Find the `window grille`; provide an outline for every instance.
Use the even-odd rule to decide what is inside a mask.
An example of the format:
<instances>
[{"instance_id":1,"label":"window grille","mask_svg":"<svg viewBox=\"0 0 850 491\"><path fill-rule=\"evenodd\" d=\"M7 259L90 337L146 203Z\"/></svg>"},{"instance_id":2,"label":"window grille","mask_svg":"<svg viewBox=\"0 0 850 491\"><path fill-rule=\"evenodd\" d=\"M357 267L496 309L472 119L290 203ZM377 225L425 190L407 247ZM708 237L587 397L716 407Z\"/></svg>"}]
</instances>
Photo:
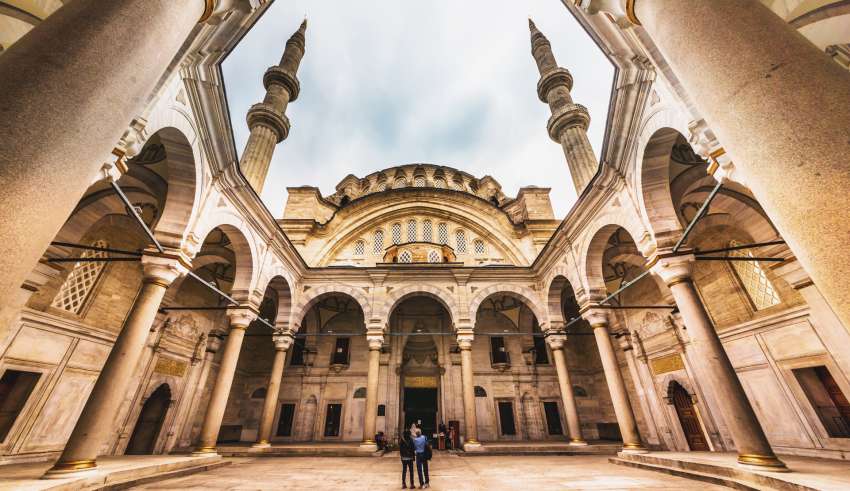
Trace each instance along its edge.
<instances>
[{"instance_id":1,"label":"window grille","mask_svg":"<svg viewBox=\"0 0 850 491\"><path fill-rule=\"evenodd\" d=\"M763 268L759 262L753 261L729 261L757 311L779 304L781 300ZM735 257L754 257L752 253L748 250L738 250L736 251L730 251L729 255ZM730 248L741 244L736 241L730 241Z\"/></svg>"},{"instance_id":2,"label":"window grille","mask_svg":"<svg viewBox=\"0 0 850 491\"><path fill-rule=\"evenodd\" d=\"M432 242L433 240L432 222L429 220L425 220L423 223L423 241L428 242Z\"/></svg>"},{"instance_id":3,"label":"window grille","mask_svg":"<svg viewBox=\"0 0 850 491\"><path fill-rule=\"evenodd\" d=\"M486 249L485 245L483 241L477 238L474 242L474 248L475 254L480 255L482 255L486 253Z\"/></svg>"},{"instance_id":4,"label":"window grille","mask_svg":"<svg viewBox=\"0 0 850 491\"><path fill-rule=\"evenodd\" d=\"M464 191L465 189L464 184L462 180L457 180L453 181L453 189L460 191Z\"/></svg>"},{"instance_id":5,"label":"window grille","mask_svg":"<svg viewBox=\"0 0 850 491\"><path fill-rule=\"evenodd\" d=\"M459 253L466 253L467 249L466 237L464 230L456 230L456 251Z\"/></svg>"},{"instance_id":6,"label":"window grille","mask_svg":"<svg viewBox=\"0 0 850 491\"><path fill-rule=\"evenodd\" d=\"M444 179L440 178L436 178L435 180L434 178L434 187L437 188L442 189L446 188L446 182Z\"/></svg>"},{"instance_id":7,"label":"window grille","mask_svg":"<svg viewBox=\"0 0 850 491\"><path fill-rule=\"evenodd\" d=\"M407 242L417 242L417 225L416 220L412 219L408 221L407 228Z\"/></svg>"},{"instance_id":8,"label":"window grille","mask_svg":"<svg viewBox=\"0 0 850 491\"><path fill-rule=\"evenodd\" d=\"M68 276L60 288L51 305L57 308L79 315L85 306L107 263L95 261L76 262ZM108 258L108 253L104 251L85 250L79 255L84 258ZM92 247L108 248L108 242L101 240L92 243Z\"/></svg>"},{"instance_id":9,"label":"window grille","mask_svg":"<svg viewBox=\"0 0 850 491\"><path fill-rule=\"evenodd\" d=\"M431 250L428 255L428 262L431 263L440 263L442 258L440 252L439 252L435 250Z\"/></svg>"},{"instance_id":10,"label":"window grille","mask_svg":"<svg viewBox=\"0 0 850 491\"><path fill-rule=\"evenodd\" d=\"M391 229L392 243L397 245L401 243L401 223L393 223Z\"/></svg>"},{"instance_id":11,"label":"window grille","mask_svg":"<svg viewBox=\"0 0 850 491\"><path fill-rule=\"evenodd\" d=\"M397 188L395 189L406 187L407 183L405 179L401 177L400 177L395 180L394 184L394 188Z\"/></svg>"},{"instance_id":12,"label":"window grille","mask_svg":"<svg viewBox=\"0 0 850 491\"><path fill-rule=\"evenodd\" d=\"M446 223L438 223L438 238L440 244L444 245L448 243L448 229Z\"/></svg>"},{"instance_id":13,"label":"window grille","mask_svg":"<svg viewBox=\"0 0 850 491\"><path fill-rule=\"evenodd\" d=\"M383 252L384 248L384 234L383 230L376 230L374 235L373 250L374 254L379 254Z\"/></svg>"},{"instance_id":14,"label":"window grille","mask_svg":"<svg viewBox=\"0 0 850 491\"><path fill-rule=\"evenodd\" d=\"M359 240L355 242L354 249L354 255L357 256L363 256L365 252L365 243L363 240Z\"/></svg>"},{"instance_id":15,"label":"window grille","mask_svg":"<svg viewBox=\"0 0 850 491\"><path fill-rule=\"evenodd\" d=\"M400 253L398 257L400 263L412 263L412 255L410 251L405 250Z\"/></svg>"},{"instance_id":16,"label":"window grille","mask_svg":"<svg viewBox=\"0 0 850 491\"><path fill-rule=\"evenodd\" d=\"M419 175L414 177L414 187L426 187L426 180L424 176Z\"/></svg>"},{"instance_id":17,"label":"window grille","mask_svg":"<svg viewBox=\"0 0 850 491\"><path fill-rule=\"evenodd\" d=\"M384 181L377 183L377 189L376 187L377 192L382 192L386 190L387 188L387 183Z\"/></svg>"}]
</instances>

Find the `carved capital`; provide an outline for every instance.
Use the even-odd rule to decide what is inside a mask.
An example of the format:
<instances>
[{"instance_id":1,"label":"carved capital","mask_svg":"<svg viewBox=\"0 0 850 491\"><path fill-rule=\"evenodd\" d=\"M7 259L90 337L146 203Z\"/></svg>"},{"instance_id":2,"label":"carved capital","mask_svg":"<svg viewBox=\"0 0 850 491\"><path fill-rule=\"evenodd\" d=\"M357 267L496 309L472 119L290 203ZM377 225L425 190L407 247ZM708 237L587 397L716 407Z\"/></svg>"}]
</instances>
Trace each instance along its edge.
<instances>
[{"instance_id":1,"label":"carved capital","mask_svg":"<svg viewBox=\"0 0 850 491\"><path fill-rule=\"evenodd\" d=\"M651 269L652 273L662 279L666 285L671 286L684 281L691 281L693 273L693 267L695 262L695 258L693 254L688 254L673 256L666 256L662 253L657 253L654 257L650 259Z\"/></svg>"},{"instance_id":2,"label":"carved capital","mask_svg":"<svg viewBox=\"0 0 850 491\"><path fill-rule=\"evenodd\" d=\"M190 265L188 259L179 251L167 251L163 253L155 251L146 250L142 258L143 278L143 282L156 284L166 288L172 284L174 280L188 272Z\"/></svg>"},{"instance_id":3,"label":"carved capital","mask_svg":"<svg viewBox=\"0 0 850 491\"><path fill-rule=\"evenodd\" d=\"M547 343L552 350L559 350L564 348L566 343L567 338L565 334L560 333L558 334L551 334L547 335L546 340Z\"/></svg>"},{"instance_id":4,"label":"carved capital","mask_svg":"<svg viewBox=\"0 0 850 491\"><path fill-rule=\"evenodd\" d=\"M275 132L278 144L288 136L290 126L290 122L286 116L277 112L271 105L262 103L252 105L247 114L247 123L250 129L258 125L261 125L269 128Z\"/></svg>"},{"instance_id":5,"label":"carved capital","mask_svg":"<svg viewBox=\"0 0 850 491\"><path fill-rule=\"evenodd\" d=\"M239 329L245 329L257 318L257 314L253 309L247 308L240 308L228 312L228 316L230 320L230 330Z\"/></svg>"},{"instance_id":6,"label":"carved capital","mask_svg":"<svg viewBox=\"0 0 850 491\"><path fill-rule=\"evenodd\" d=\"M581 313L582 316L594 329L599 328L608 328L608 313L606 310L597 308L590 308Z\"/></svg>"},{"instance_id":7,"label":"carved capital","mask_svg":"<svg viewBox=\"0 0 850 491\"><path fill-rule=\"evenodd\" d=\"M290 348L294 341L292 332L288 331L280 331L273 334L272 338L276 351L286 351Z\"/></svg>"},{"instance_id":8,"label":"carved capital","mask_svg":"<svg viewBox=\"0 0 850 491\"><path fill-rule=\"evenodd\" d=\"M472 329L458 329L457 334L457 339L458 347L462 350L470 350L474 336Z\"/></svg>"}]
</instances>

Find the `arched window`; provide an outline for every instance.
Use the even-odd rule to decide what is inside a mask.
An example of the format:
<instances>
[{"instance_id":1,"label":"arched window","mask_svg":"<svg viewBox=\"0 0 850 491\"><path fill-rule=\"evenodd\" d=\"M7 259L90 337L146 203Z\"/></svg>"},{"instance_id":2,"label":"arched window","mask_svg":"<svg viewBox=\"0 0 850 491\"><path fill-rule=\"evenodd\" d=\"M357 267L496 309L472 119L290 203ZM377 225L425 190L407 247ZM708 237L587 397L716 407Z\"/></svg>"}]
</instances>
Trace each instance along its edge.
<instances>
[{"instance_id":1,"label":"arched window","mask_svg":"<svg viewBox=\"0 0 850 491\"><path fill-rule=\"evenodd\" d=\"M453 189L460 191L465 191L465 187L462 178L457 177L453 181Z\"/></svg>"},{"instance_id":2,"label":"arched window","mask_svg":"<svg viewBox=\"0 0 850 491\"><path fill-rule=\"evenodd\" d=\"M729 261L737 276L757 311L779 304L781 301L772 283L767 276L766 272L759 262L753 261ZM731 257L754 258L753 254L748 250L729 251ZM730 242L730 248L741 244L734 240Z\"/></svg>"},{"instance_id":3,"label":"arched window","mask_svg":"<svg viewBox=\"0 0 850 491\"><path fill-rule=\"evenodd\" d=\"M431 250L428 254L428 262L431 263L440 263L442 258L441 253L436 250Z\"/></svg>"},{"instance_id":4,"label":"arched window","mask_svg":"<svg viewBox=\"0 0 850 491\"><path fill-rule=\"evenodd\" d=\"M401 243L401 223L394 223L391 227L391 233L392 243L397 245Z\"/></svg>"},{"instance_id":5,"label":"arched window","mask_svg":"<svg viewBox=\"0 0 850 491\"><path fill-rule=\"evenodd\" d=\"M387 189L387 185L386 181L382 181L378 183L376 189L377 192L382 192L386 190Z\"/></svg>"},{"instance_id":6,"label":"arched window","mask_svg":"<svg viewBox=\"0 0 850 491\"><path fill-rule=\"evenodd\" d=\"M434 179L433 184L435 188L444 189L446 188L446 182L443 178L439 178L439 177Z\"/></svg>"},{"instance_id":7,"label":"arched window","mask_svg":"<svg viewBox=\"0 0 850 491\"><path fill-rule=\"evenodd\" d=\"M481 386L474 386L474 393L475 397L487 397L487 394L485 389Z\"/></svg>"},{"instance_id":8,"label":"arched window","mask_svg":"<svg viewBox=\"0 0 850 491\"><path fill-rule=\"evenodd\" d=\"M398 262L401 263L412 263L412 255L410 251L405 250L400 253L398 257Z\"/></svg>"},{"instance_id":9,"label":"arched window","mask_svg":"<svg viewBox=\"0 0 850 491\"><path fill-rule=\"evenodd\" d=\"M433 242L433 237L432 222L429 220L425 220L423 223L423 241L428 242Z\"/></svg>"},{"instance_id":10,"label":"arched window","mask_svg":"<svg viewBox=\"0 0 850 491\"><path fill-rule=\"evenodd\" d=\"M376 254L381 254L384 250L384 234L383 230L375 230L373 246L373 252Z\"/></svg>"},{"instance_id":11,"label":"arched window","mask_svg":"<svg viewBox=\"0 0 850 491\"><path fill-rule=\"evenodd\" d=\"M265 398L267 394L267 390L265 387L261 387L257 389L251 394L251 399L265 399Z\"/></svg>"},{"instance_id":12,"label":"arched window","mask_svg":"<svg viewBox=\"0 0 850 491\"><path fill-rule=\"evenodd\" d=\"M448 228L446 223L438 223L438 242L443 245L448 244Z\"/></svg>"},{"instance_id":13,"label":"arched window","mask_svg":"<svg viewBox=\"0 0 850 491\"><path fill-rule=\"evenodd\" d=\"M392 186L396 189L401 188L408 186L406 180L402 177L399 177L395 179L394 186Z\"/></svg>"},{"instance_id":14,"label":"arched window","mask_svg":"<svg viewBox=\"0 0 850 491\"><path fill-rule=\"evenodd\" d=\"M354 255L357 256L363 256L365 252L365 243L363 240L359 240L355 242L354 247Z\"/></svg>"},{"instance_id":15,"label":"arched window","mask_svg":"<svg viewBox=\"0 0 850 491\"><path fill-rule=\"evenodd\" d=\"M80 315L89 301L91 294L101 277L107 263L102 261L80 261L75 263L71 271L53 299L52 306L75 314ZM108 258L108 252L96 250L85 250L79 255L83 258ZM90 245L103 249L108 248L108 243L103 240L97 240Z\"/></svg>"},{"instance_id":16,"label":"arched window","mask_svg":"<svg viewBox=\"0 0 850 491\"><path fill-rule=\"evenodd\" d=\"M474 247L474 251L476 255L484 255L486 252L486 248L485 244L482 240L478 239L476 239L473 243Z\"/></svg>"},{"instance_id":17,"label":"arched window","mask_svg":"<svg viewBox=\"0 0 850 491\"><path fill-rule=\"evenodd\" d=\"M367 394L367 390L366 387L359 387L354 391L353 398L356 399L365 399Z\"/></svg>"},{"instance_id":18,"label":"arched window","mask_svg":"<svg viewBox=\"0 0 850 491\"><path fill-rule=\"evenodd\" d=\"M417 242L417 225L416 220L410 219L407 224L407 242Z\"/></svg>"},{"instance_id":19,"label":"arched window","mask_svg":"<svg viewBox=\"0 0 850 491\"><path fill-rule=\"evenodd\" d=\"M418 175L414 177L414 187L426 187L426 181L425 177L426 176Z\"/></svg>"},{"instance_id":20,"label":"arched window","mask_svg":"<svg viewBox=\"0 0 850 491\"><path fill-rule=\"evenodd\" d=\"M461 229L457 229L455 237L456 241L456 246L455 248L458 253L467 253L467 247L465 231Z\"/></svg>"}]
</instances>

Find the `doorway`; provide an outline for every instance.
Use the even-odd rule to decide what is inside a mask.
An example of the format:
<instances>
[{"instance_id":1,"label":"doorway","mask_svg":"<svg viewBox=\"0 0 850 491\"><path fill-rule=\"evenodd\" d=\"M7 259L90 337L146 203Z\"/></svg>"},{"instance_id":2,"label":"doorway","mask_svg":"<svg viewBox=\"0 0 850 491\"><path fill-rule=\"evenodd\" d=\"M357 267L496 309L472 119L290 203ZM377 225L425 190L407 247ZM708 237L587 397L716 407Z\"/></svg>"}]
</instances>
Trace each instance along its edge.
<instances>
[{"instance_id":1,"label":"doorway","mask_svg":"<svg viewBox=\"0 0 850 491\"><path fill-rule=\"evenodd\" d=\"M404 390L404 428L410 428L411 424L421 420L421 429L423 434L429 437L436 433L437 427L438 392L436 388L410 388L406 387Z\"/></svg>"},{"instance_id":2,"label":"doorway","mask_svg":"<svg viewBox=\"0 0 850 491\"><path fill-rule=\"evenodd\" d=\"M132 455L139 455L152 454L154 449L164 421L171 402L171 392L168 384L162 384L154 391L144 404L127 447L125 454Z\"/></svg>"},{"instance_id":3,"label":"doorway","mask_svg":"<svg viewBox=\"0 0 850 491\"><path fill-rule=\"evenodd\" d=\"M668 390L690 450L695 451L709 451L710 449L704 436L701 424L697 416L691 396L677 381L671 381Z\"/></svg>"}]
</instances>

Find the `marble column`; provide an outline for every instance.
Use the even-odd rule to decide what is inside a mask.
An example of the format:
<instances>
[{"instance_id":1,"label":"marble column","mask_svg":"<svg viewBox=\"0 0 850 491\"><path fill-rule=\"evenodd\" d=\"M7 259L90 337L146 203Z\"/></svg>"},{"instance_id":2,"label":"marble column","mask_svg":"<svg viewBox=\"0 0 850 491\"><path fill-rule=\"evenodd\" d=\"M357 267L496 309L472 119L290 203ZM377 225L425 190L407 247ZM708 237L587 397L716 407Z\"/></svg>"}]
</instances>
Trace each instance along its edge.
<instances>
[{"instance_id":1,"label":"marble column","mask_svg":"<svg viewBox=\"0 0 850 491\"><path fill-rule=\"evenodd\" d=\"M0 234L4 241L4 254L0 255L0 292L17 291L70 214L104 163L115 159L111 152L134 117L143 110L147 99L192 30L214 5L213 0L191 0L168 2L141 0L75 0L62 7L30 31L0 56L0 105L4 113L0 120L0 213ZM0 301L0 312L14 302L14 295L4 295Z\"/></svg>"},{"instance_id":2,"label":"marble column","mask_svg":"<svg viewBox=\"0 0 850 491\"><path fill-rule=\"evenodd\" d=\"M225 344L217 378L211 394L201 431L199 442L193 454L216 454L216 444L231 388L245 332L252 321L256 319L257 314L249 309L239 309L228 314L230 318L230 327Z\"/></svg>"},{"instance_id":3,"label":"marble column","mask_svg":"<svg viewBox=\"0 0 850 491\"><path fill-rule=\"evenodd\" d=\"M471 348L474 337L471 329L458 329L457 340L461 355L462 387L465 427L464 451L470 451L481 450L481 444L478 440L477 435L477 421L474 389L473 368Z\"/></svg>"},{"instance_id":4,"label":"marble column","mask_svg":"<svg viewBox=\"0 0 850 491\"><path fill-rule=\"evenodd\" d=\"M378 392L381 348L384 340L382 331L376 332L370 332L366 335L369 349L368 360L367 387L364 414L363 440L360 446L360 450L373 452L377 450L377 446L375 441L378 399Z\"/></svg>"},{"instance_id":5,"label":"marble column","mask_svg":"<svg viewBox=\"0 0 850 491\"><path fill-rule=\"evenodd\" d=\"M850 73L758 0L581 0L590 8L628 17L634 23L639 22L672 69L690 99L717 136L745 182L845 326L850 326L850 299L845 288L850 274L850 255L839 253L846 248L849 227L845 195L850 187L847 157L850 153L850 112L842 109L850 106Z\"/></svg>"},{"instance_id":6,"label":"marble column","mask_svg":"<svg viewBox=\"0 0 850 491\"><path fill-rule=\"evenodd\" d=\"M566 359L565 349L566 335L562 333L555 333L546 335L546 340L552 352L554 360L565 413L570 441L570 445L588 445L582 435L579 416Z\"/></svg>"},{"instance_id":7,"label":"marble column","mask_svg":"<svg viewBox=\"0 0 850 491\"><path fill-rule=\"evenodd\" d=\"M274 419L276 413L279 394L284 372L286 354L293 342L293 337L291 332L287 331L282 331L273 336L275 351L270 377L261 417L257 441L252 447L261 448L269 447Z\"/></svg>"},{"instance_id":8,"label":"marble column","mask_svg":"<svg viewBox=\"0 0 850 491\"><path fill-rule=\"evenodd\" d=\"M188 259L181 255L166 256L145 254L142 259L143 275L142 286L129 313L65 447L59 459L44 477L49 478L66 478L71 474L95 469L98 452L110 433L115 430L114 422L146 343L150 330L167 288L177 277L187 271Z\"/></svg>"},{"instance_id":9,"label":"marble column","mask_svg":"<svg viewBox=\"0 0 850 491\"><path fill-rule=\"evenodd\" d=\"M212 330L207 337L207 343L201 363L200 372L191 396L191 401L188 408L185 420L180 431L180 436L176 443L180 447L186 447L191 446L192 434L196 412L204 391L214 357L221 345L224 335L221 331Z\"/></svg>"},{"instance_id":10,"label":"marble column","mask_svg":"<svg viewBox=\"0 0 850 491\"><path fill-rule=\"evenodd\" d=\"M738 450L738 461L740 465L760 470L787 471L787 467L774 454L734 368L708 315L698 295L692 279L694 259L693 255L654 258L653 273L659 276L669 287L685 323L694 353L703 365L702 376L707 378L711 387L716 393L716 402Z\"/></svg>"},{"instance_id":11,"label":"marble column","mask_svg":"<svg viewBox=\"0 0 850 491\"><path fill-rule=\"evenodd\" d=\"M634 413L628 395L610 335L607 315L604 310L591 309L581 314L591 324L598 347L606 381L608 386L617 420L623 440L623 452L636 453L643 453L648 452L641 442Z\"/></svg>"}]
</instances>

